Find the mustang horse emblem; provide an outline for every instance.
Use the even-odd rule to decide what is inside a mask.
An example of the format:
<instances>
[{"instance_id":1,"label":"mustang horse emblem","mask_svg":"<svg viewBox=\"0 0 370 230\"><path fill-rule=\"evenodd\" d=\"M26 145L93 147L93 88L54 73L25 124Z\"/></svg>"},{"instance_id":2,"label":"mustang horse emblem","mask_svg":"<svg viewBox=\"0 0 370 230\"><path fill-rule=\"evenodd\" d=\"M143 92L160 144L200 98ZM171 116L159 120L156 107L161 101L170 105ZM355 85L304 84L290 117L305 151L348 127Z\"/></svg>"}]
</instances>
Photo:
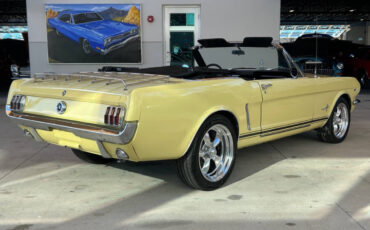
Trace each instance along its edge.
<instances>
[{"instance_id":1,"label":"mustang horse emblem","mask_svg":"<svg viewBox=\"0 0 370 230\"><path fill-rule=\"evenodd\" d=\"M328 111L329 107L328 103L324 108L321 109L324 111Z\"/></svg>"}]
</instances>

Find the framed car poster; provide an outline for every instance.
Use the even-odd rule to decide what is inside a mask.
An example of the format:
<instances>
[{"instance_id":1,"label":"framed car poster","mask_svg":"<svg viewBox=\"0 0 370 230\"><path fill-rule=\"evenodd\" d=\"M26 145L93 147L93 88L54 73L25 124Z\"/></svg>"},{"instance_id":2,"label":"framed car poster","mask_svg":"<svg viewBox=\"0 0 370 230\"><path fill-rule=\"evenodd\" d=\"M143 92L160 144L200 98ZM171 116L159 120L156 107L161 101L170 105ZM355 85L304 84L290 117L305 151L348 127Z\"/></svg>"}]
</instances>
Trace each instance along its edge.
<instances>
[{"instance_id":1,"label":"framed car poster","mask_svg":"<svg viewBox=\"0 0 370 230\"><path fill-rule=\"evenodd\" d=\"M45 4L45 11L47 30L47 35L48 55L49 63L136 63L141 63L142 58L141 51L141 4Z\"/></svg>"}]
</instances>

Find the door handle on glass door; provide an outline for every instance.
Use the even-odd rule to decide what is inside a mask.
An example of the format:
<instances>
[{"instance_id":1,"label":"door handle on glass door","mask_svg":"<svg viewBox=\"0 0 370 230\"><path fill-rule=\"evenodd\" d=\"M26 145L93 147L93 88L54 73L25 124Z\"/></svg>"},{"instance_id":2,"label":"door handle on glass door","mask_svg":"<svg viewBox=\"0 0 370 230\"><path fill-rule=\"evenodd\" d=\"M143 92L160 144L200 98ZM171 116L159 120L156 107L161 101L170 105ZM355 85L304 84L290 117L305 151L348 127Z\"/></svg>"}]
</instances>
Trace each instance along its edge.
<instances>
[{"instance_id":1,"label":"door handle on glass door","mask_svg":"<svg viewBox=\"0 0 370 230\"><path fill-rule=\"evenodd\" d=\"M265 94L266 94L266 90L273 85L270 83L266 84L261 84L261 87Z\"/></svg>"}]
</instances>

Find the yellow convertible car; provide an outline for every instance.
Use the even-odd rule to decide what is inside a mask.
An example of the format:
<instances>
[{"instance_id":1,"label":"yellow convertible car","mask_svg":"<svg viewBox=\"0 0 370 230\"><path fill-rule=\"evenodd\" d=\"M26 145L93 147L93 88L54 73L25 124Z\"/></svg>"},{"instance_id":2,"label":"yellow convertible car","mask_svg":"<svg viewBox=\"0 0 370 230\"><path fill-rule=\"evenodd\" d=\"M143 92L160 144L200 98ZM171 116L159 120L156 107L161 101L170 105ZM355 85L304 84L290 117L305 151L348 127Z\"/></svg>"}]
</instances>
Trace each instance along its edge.
<instances>
[{"instance_id":1,"label":"yellow convertible car","mask_svg":"<svg viewBox=\"0 0 370 230\"><path fill-rule=\"evenodd\" d=\"M115 159L134 161L148 161L176 159L179 177L192 188L210 190L220 187L227 179L231 173L237 156L237 149L316 129L320 140L331 143L338 143L344 140L349 130L351 114L359 100L355 99L361 89L358 81L351 77L334 77L303 74L290 57L280 45L272 44L272 38L251 37L237 43L232 43L222 39L204 39L193 49L194 65L190 67L161 67L137 69L133 68L105 67L102 71L89 73L61 74L36 74L33 78L13 81L10 89L5 112L28 136L37 140L71 148L78 157L92 163L105 163Z\"/></svg>"}]
</instances>

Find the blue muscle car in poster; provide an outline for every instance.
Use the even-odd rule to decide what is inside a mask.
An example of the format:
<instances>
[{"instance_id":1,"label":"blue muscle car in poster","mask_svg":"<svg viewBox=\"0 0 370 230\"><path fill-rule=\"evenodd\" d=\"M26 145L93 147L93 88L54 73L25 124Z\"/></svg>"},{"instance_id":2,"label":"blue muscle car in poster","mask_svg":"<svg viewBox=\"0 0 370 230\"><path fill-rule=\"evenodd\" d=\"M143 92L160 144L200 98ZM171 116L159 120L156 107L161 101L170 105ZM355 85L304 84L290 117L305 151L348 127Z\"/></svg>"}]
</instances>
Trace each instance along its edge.
<instances>
[{"instance_id":1,"label":"blue muscle car in poster","mask_svg":"<svg viewBox=\"0 0 370 230\"><path fill-rule=\"evenodd\" d=\"M141 63L140 17L140 5L129 4L50 4L46 6L46 15L48 31L49 62L82 63L100 63L109 62L114 63L118 62L123 63ZM119 49L121 52L112 52Z\"/></svg>"},{"instance_id":2,"label":"blue muscle car in poster","mask_svg":"<svg viewBox=\"0 0 370 230\"><path fill-rule=\"evenodd\" d=\"M138 26L126 23L103 19L99 14L91 11L67 11L62 13L57 17L48 19L49 26L55 29L57 33L61 34L80 44L83 50L86 54L90 54L92 52L97 52L102 54L106 54L113 50L123 46L129 39L138 35Z\"/></svg>"}]
</instances>

